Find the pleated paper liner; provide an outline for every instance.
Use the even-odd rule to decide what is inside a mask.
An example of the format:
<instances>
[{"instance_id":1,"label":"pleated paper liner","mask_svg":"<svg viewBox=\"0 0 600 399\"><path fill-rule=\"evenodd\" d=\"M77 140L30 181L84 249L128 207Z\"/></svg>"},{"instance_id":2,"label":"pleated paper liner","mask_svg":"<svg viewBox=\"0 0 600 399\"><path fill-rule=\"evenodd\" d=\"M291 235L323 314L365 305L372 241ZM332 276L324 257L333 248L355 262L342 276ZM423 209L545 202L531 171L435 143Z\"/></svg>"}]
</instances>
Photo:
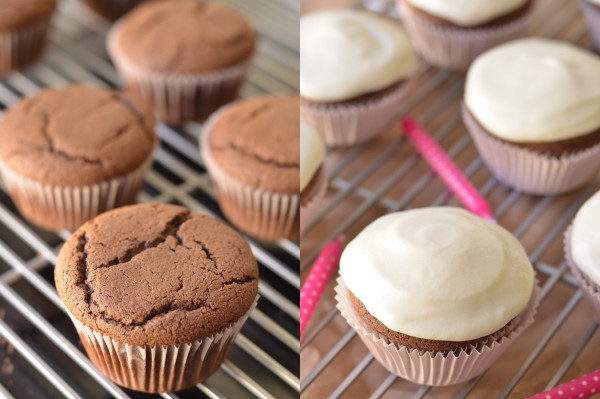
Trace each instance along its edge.
<instances>
[{"instance_id":1,"label":"pleated paper liner","mask_svg":"<svg viewBox=\"0 0 600 399\"><path fill-rule=\"evenodd\" d=\"M438 386L450 385L462 383L483 373L503 354L514 341L533 321L539 302L540 290L536 281L532 295L527 306L516 319L517 324L509 334L492 341L475 346L471 346L467 349L448 353L413 349L391 342L386 338L375 331L360 318L349 299L348 291L341 277L337 279L336 292L337 307L350 326L354 329L375 358L390 372L400 377L419 384Z\"/></svg>"},{"instance_id":2,"label":"pleated paper liner","mask_svg":"<svg viewBox=\"0 0 600 399\"><path fill-rule=\"evenodd\" d=\"M40 57L44 50L51 17L49 16L31 24L9 30L0 32L0 76L12 70L21 68L35 61Z\"/></svg>"},{"instance_id":3,"label":"pleated paper liner","mask_svg":"<svg viewBox=\"0 0 600 399\"><path fill-rule=\"evenodd\" d=\"M85 3L96 13L112 21L117 20L138 5L148 0L84 0Z\"/></svg>"},{"instance_id":4,"label":"pleated paper liner","mask_svg":"<svg viewBox=\"0 0 600 399\"><path fill-rule=\"evenodd\" d=\"M219 204L227 219L238 228L251 235L260 239L270 241L285 238L296 241L299 237L300 223L300 195L283 193L271 192L242 183L226 173L214 160L210 151L209 138L212 128L226 107L211 116L206 123L200 138L200 147L205 164L216 189Z\"/></svg>"},{"instance_id":5,"label":"pleated paper liner","mask_svg":"<svg viewBox=\"0 0 600 399\"><path fill-rule=\"evenodd\" d=\"M578 267L573 259L571 250L572 224L565 230L563 245L564 246L565 258L572 274L574 275L581 289L586 301L593 313L597 321L600 323L600 286L599 286L588 278Z\"/></svg>"},{"instance_id":6,"label":"pleated paper liner","mask_svg":"<svg viewBox=\"0 0 600 399\"><path fill-rule=\"evenodd\" d=\"M332 147L349 146L365 142L378 136L392 123L404 101L405 97L410 85L410 77L404 83L399 85L393 90L378 98L352 102L340 103L325 103L321 104L313 101L301 100L301 116L322 135L327 145Z\"/></svg>"},{"instance_id":7,"label":"pleated paper liner","mask_svg":"<svg viewBox=\"0 0 600 399\"><path fill-rule=\"evenodd\" d=\"M147 159L137 168L123 176L91 185L73 186L62 186L46 184L29 179L16 173L5 164L0 161L0 172L9 191L12 199L20 213L29 221L47 230L56 231L64 229L73 230L99 214L111 209L133 203L137 194L141 188L148 170L153 162L153 150Z\"/></svg>"},{"instance_id":8,"label":"pleated paper liner","mask_svg":"<svg viewBox=\"0 0 600 399\"><path fill-rule=\"evenodd\" d=\"M251 58L239 64L220 70L195 74L172 74L149 71L135 65L122 50L119 45L120 24L116 23L109 33L108 42L108 49L111 57L115 64L127 87L139 93L149 102L153 105L157 119L168 124L179 125L187 121L204 120L223 105L236 99L240 87L251 64Z\"/></svg>"},{"instance_id":9,"label":"pleated paper liner","mask_svg":"<svg viewBox=\"0 0 600 399\"><path fill-rule=\"evenodd\" d=\"M463 103L462 108L462 114L463 120L473 139L482 158L488 167L498 179L507 185L516 189L530 194L543 195L552 195L559 194L574 190L587 184L595 178L600 168L600 143L583 151L558 157L553 157L539 152L535 152L500 140L491 136L478 122Z\"/></svg>"},{"instance_id":10,"label":"pleated paper liner","mask_svg":"<svg viewBox=\"0 0 600 399\"><path fill-rule=\"evenodd\" d=\"M69 313L89 357L101 372L117 384L133 390L151 393L177 391L189 388L205 380L218 370L223 361L228 355L238 333L249 316L256 306L259 297L258 296L246 314L227 327L215 334L197 341L175 345L153 345L137 346L117 341L83 324Z\"/></svg>"},{"instance_id":11,"label":"pleated paper liner","mask_svg":"<svg viewBox=\"0 0 600 399\"><path fill-rule=\"evenodd\" d=\"M402 16L402 23L409 35L415 50L427 61L437 66L454 70L465 71L476 57L488 49L500 44L520 37L525 34L531 11L527 12L522 16L501 26L466 29L435 24L421 16L404 3L408 0L396 0Z\"/></svg>"},{"instance_id":12,"label":"pleated paper liner","mask_svg":"<svg viewBox=\"0 0 600 399\"><path fill-rule=\"evenodd\" d=\"M585 18L590 36L593 42L596 49L600 49L600 5L591 3L587 0L579 0L579 6L582 11Z\"/></svg>"},{"instance_id":13,"label":"pleated paper liner","mask_svg":"<svg viewBox=\"0 0 600 399\"><path fill-rule=\"evenodd\" d=\"M327 174L323 165L318 169L317 175L313 176L313 179L316 179L313 189L305 193L301 193L300 202L301 202L300 209L300 235L302 236L304 230L307 226L313 213L318 207L325 195L327 187ZM303 196L307 198L302 199Z\"/></svg>"}]
</instances>

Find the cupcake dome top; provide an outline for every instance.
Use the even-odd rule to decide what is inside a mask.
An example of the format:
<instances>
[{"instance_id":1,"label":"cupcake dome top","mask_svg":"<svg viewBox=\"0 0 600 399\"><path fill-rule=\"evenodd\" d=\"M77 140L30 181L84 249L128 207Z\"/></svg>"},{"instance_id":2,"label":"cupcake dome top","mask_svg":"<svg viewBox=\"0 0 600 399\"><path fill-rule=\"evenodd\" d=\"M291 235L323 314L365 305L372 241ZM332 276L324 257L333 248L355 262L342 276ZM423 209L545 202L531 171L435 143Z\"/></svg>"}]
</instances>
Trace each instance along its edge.
<instances>
[{"instance_id":1,"label":"cupcake dome top","mask_svg":"<svg viewBox=\"0 0 600 399\"><path fill-rule=\"evenodd\" d=\"M219 4L195 0L158 0L145 3L135 8L118 23L116 39L120 48L130 61L138 67L158 72L190 74L214 71L247 61L252 55L255 49L256 33L241 13L229 7Z\"/></svg>"},{"instance_id":2,"label":"cupcake dome top","mask_svg":"<svg viewBox=\"0 0 600 399\"><path fill-rule=\"evenodd\" d=\"M0 159L14 171L24 177L39 182L61 186L88 185L123 175L137 168L149 157L157 142L152 114L149 109L133 96L117 90L81 85L71 85L62 88L45 90L23 100L6 112L4 119L0 121Z\"/></svg>"},{"instance_id":3,"label":"cupcake dome top","mask_svg":"<svg viewBox=\"0 0 600 399\"><path fill-rule=\"evenodd\" d=\"M300 123L300 191L307 187L313 176L317 171L325 159L326 153L325 143L319 134L307 123L301 118Z\"/></svg>"},{"instance_id":4,"label":"cupcake dome top","mask_svg":"<svg viewBox=\"0 0 600 399\"><path fill-rule=\"evenodd\" d=\"M501 45L486 52L477 58L468 71L465 93L465 101L470 113L491 133L505 140L515 142L550 142L568 139L594 132L600 128L600 57L568 43L546 39L532 38L518 40Z\"/></svg>"},{"instance_id":5,"label":"cupcake dome top","mask_svg":"<svg viewBox=\"0 0 600 399\"><path fill-rule=\"evenodd\" d=\"M477 217L462 209L449 207L433 207L394 213L381 217L364 229L344 250L340 264L340 274L346 286L364 305L369 312L391 330L418 338L448 341L469 341L494 333L523 311L529 301L533 287L533 269L522 246L517 239L502 227Z\"/></svg>"},{"instance_id":6,"label":"cupcake dome top","mask_svg":"<svg viewBox=\"0 0 600 399\"><path fill-rule=\"evenodd\" d=\"M300 19L301 38L301 57L300 90L302 97L312 101L330 102L344 100L383 89L408 77L415 71L418 65L416 55L403 30L398 24L390 20L367 12L354 10L330 10L308 14Z\"/></svg>"},{"instance_id":7,"label":"cupcake dome top","mask_svg":"<svg viewBox=\"0 0 600 399\"><path fill-rule=\"evenodd\" d=\"M176 206L156 203L124 207L104 213L77 229L65 244L58 256L55 273L55 281L58 292L70 313L83 324L118 341L140 346L149 345L174 345L191 342L216 333L241 317L251 308L258 291L258 268L249 246L237 232L216 219Z\"/></svg>"},{"instance_id":8,"label":"cupcake dome top","mask_svg":"<svg viewBox=\"0 0 600 399\"><path fill-rule=\"evenodd\" d=\"M524 5L528 0L407 0L412 5L430 14L446 20L461 26L468 27L480 25L513 11Z\"/></svg>"},{"instance_id":9,"label":"cupcake dome top","mask_svg":"<svg viewBox=\"0 0 600 399\"><path fill-rule=\"evenodd\" d=\"M573 223L571 238L571 255L578 268L595 283L600 285L600 191L587 200L577 213Z\"/></svg>"},{"instance_id":10,"label":"cupcake dome top","mask_svg":"<svg viewBox=\"0 0 600 399\"><path fill-rule=\"evenodd\" d=\"M0 0L0 31L21 27L22 26L39 20L50 15L55 9L57 4L57 0Z\"/></svg>"}]
</instances>

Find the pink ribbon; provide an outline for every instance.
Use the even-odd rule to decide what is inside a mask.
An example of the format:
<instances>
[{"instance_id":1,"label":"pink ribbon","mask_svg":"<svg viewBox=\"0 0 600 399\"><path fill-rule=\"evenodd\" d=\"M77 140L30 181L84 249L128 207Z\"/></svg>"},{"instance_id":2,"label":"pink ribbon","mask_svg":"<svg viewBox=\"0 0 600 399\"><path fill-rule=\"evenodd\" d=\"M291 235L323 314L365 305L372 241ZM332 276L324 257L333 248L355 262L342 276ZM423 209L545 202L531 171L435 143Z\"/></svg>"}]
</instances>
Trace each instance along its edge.
<instances>
[{"instance_id":1,"label":"pink ribbon","mask_svg":"<svg viewBox=\"0 0 600 399\"><path fill-rule=\"evenodd\" d=\"M588 374L556 387L550 390L532 396L528 399L584 399L589 398L600 393L600 369Z\"/></svg>"},{"instance_id":2,"label":"pink ribbon","mask_svg":"<svg viewBox=\"0 0 600 399\"><path fill-rule=\"evenodd\" d=\"M313 266L300 291L300 335L301 337L324 290L329 281L336 270L341 256L343 236L340 236L323 247L322 251Z\"/></svg>"}]
</instances>

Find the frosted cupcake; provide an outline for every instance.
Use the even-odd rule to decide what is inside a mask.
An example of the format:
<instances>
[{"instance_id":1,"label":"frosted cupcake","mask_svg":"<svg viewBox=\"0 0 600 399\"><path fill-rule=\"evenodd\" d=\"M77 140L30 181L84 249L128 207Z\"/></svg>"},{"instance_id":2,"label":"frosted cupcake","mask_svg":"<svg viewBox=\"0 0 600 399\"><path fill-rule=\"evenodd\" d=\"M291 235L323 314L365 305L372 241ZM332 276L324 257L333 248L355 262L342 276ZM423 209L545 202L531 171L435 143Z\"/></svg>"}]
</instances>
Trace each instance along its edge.
<instances>
[{"instance_id":1,"label":"frosted cupcake","mask_svg":"<svg viewBox=\"0 0 600 399\"><path fill-rule=\"evenodd\" d=\"M590 35L595 47L600 50L600 0L579 0L579 4L582 11L586 20Z\"/></svg>"},{"instance_id":2,"label":"frosted cupcake","mask_svg":"<svg viewBox=\"0 0 600 399\"><path fill-rule=\"evenodd\" d=\"M309 221L311 216L321 201L325 193L327 185L327 177L325 172L323 163L326 155L326 150L324 141L314 129L303 120L301 118L300 123L300 202L301 206L300 211L300 234L302 235Z\"/></svg>"},{"instance_id":3,"label":"frosted cupcake","mask_svg":"<svg viewBox=\"0 0 600 399\"><path fill-rule=\"evenodd\" d=\"M300 87L302 116L322 135L329 146L347 146L366 141L378 135L392 122L404 98L408 80L418 66L417 58L401 27L392 21L369 13L353 10L330 10L310 14L301 18L301 68Z\"/></svg>"},{"instance_id":4,"label":"frosted cupcake","mask_svg":"<svg viewBox=\"0 0 600 399\"><path fill-rule=\"evenodd\" d=\"M600 57L567 43L545 39L533 38L519 40L499 46L483 54L474 62L467 75L463 112L463 119L484 161L497 178L511 187L528 193L542 195L558 194L579 188L593 179L600 168Z\"/></svg>"},{"instance_id":5,"label":"frosted cupcake","mask_svg":"<svg viewBox=\"0 0 600 399\"><path fill-rule=\"evenodd\" d=\"M565 234L565 253L567 261L574 276L575 276L590 307L594 313L597 320L600 321L600 231L597 226L600 226L600 192L598 192L587 201L581 208L576 215L572 224Z\"/></svg>"},{"instance_id":6,"label":"frosted cupcake","mask_svg":"<svg viewBox=\"0 0 600 399\"><path fill-rule=\"evenodd\" d=\"M515 237L501 227L477 217L461 209L448 207L433 207L390 214L378 219L361 232L344 250L340 264L340 277L336 291L339 310L379 362L392 373L419 384L436 385L458 384L483 373L532 322L538 300L538 290L535 285L533 269L522 246Z\"/></svg>"},{"instance_id":7,"label":"frosted cupcake","mask_svg":"<svg viewBox=\"0 0 600 399\"><path fill-rule=\"evenodd\" d=\"M522 36L526 28L526 23L533 1L528 0L398 0L403 22L415 48L423 58L435 65L445 68L460 70L466 70L470 64L479 54L492 47L506 41Z\"/></svg>"}]
</instances>

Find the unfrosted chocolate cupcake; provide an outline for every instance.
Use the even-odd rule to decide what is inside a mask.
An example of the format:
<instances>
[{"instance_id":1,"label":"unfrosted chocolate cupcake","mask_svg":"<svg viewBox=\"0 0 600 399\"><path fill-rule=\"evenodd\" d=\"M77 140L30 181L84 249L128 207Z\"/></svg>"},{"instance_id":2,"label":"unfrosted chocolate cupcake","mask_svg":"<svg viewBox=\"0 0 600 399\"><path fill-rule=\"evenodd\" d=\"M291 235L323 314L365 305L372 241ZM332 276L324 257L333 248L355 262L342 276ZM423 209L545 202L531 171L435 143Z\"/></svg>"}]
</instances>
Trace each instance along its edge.
<instances>
[{"instance_id":1,"label":"unfrosted chocolate cupcake","mask_svg":"<svg viewBox=\"0 0 600 399\"><path fill-rule=\"evenodd\" d=\"M235 99L248 69L255 49L256 34L243 15L231 8L220 4L193 0L157 0L139 6L120 21L111 31L108 41L109 52L127 86L137 91L153 104L157 119L174 125L193 120L203 120L222 105Z\"/></svg>"},{"instance_id":2,"label":"unfrosted chocolate cupcake","mask_svg":"<svg viewBox=\"0 0 600 399\"><path fill-rule=\"evenodd\" d=\"M193 386L213 374L227 355L238 332L256 303L258 292L258 266L249 246L239 234L216 219L176 206L164 204L145 204L120 208L103 214L80 227L67 241L58 256L55 273L56 287L91 359L103 373L120 385L144 392L176 391Z\"/></svg>"},{"instance_id":3,"label":"unfrosted chocolate cupcake","mask_svg":"<svg viewBox=\"0 0 600 399\"><path fill-rule=\"evenodd\" d=\"M134 97L120 91L88 86L73 85L57 89L49 89L23 100L7 112L0 124L0 171L15 204L22 215L31 222L48 230L75 229L89 219L107 210L133 202L142 184L147 171L151 164L153 152L157 144L152 112Z\"/></svg>"},{"instance_id":4,"label":"unfrosted chocolate cupcake","mask_svg":"<svg viewBox=\"0 0 600 399\"><path fill-rule=\"evenodd\" d=\"M117 20L138 5L148 0L84 0L84 3L91 9L98 14L112 21Z\"/></svg>"},{"instance_id":5,"label":"unfrosted chocolate cupcake","mask_svg":"<svg viewBox=\"0 0 600 399\"><path fill-rule=\"evenodd\" d=\"M0 76L12 70L23 67L37 60L44 50L51 17L56 7L56 0L0 0Z\"/></svg>"},{"instance_id":6,"label":"unfrosted chocolate cupcake","mask_svg":"<svg viewBox=\"0 0 600 399\"><path fill-rule=\"evenodd\" d=\"M273 240L285 238L294 240L299 237L300 209L299 199L300 137L299 97L295 95L270 95L236 102L215 113L207 122L201 137L201 147L202 155L217 191L219 203L228 220L243 231L264 240Z\"/></svg>"}]
</instances>

